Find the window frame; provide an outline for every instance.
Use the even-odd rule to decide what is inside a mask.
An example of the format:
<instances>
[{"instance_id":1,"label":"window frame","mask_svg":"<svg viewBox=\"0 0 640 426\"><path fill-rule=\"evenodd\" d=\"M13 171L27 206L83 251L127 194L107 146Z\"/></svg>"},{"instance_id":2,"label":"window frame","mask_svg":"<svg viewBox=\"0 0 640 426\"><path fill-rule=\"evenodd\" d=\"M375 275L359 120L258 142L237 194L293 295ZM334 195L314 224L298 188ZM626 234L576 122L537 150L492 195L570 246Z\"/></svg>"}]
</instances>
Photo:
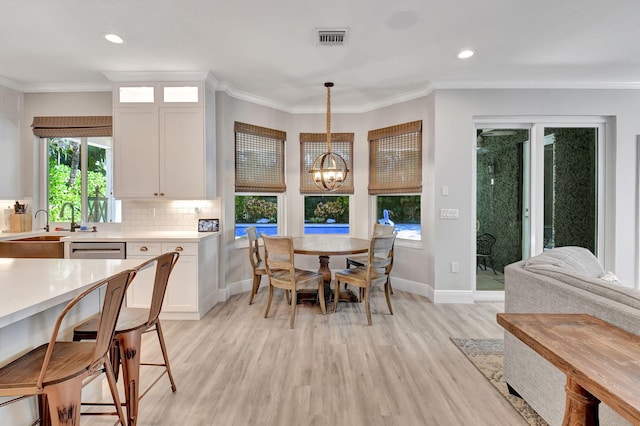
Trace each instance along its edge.
<instances>
[{"instance_id":1,"label":"window frame","mask_svg":"<svg viewBox=\"0 0 640 426\"><path fill-rule=\"evenodd\" d=\"M88 211L88 193L87 186L88 150L89 140L93 136L83 136L81 137L71 136L65 137L41 137L37 139L40 146L40 173L41 177L40 182L40 205L48 212L50 211L49 200L49 139L61 139L65 138L80 139L81 177L81 196L80 215L75 223L87 223ZM110 205L110 213L107 214L107 218L112 217L106 222L90 222L97 224L122 223L122 209L121 200L117 200L113 194L113 179L114 175L113 158L113 136L98 136L111 138L111 151L110 160L107 156L107 168L110 169L111 179L107 183L107 190L110 194L109 199L113 201ZM65 222L60 222L60 217L49 217L50 224L55 223L67 223Z\"/></svg>"}]
</instances>

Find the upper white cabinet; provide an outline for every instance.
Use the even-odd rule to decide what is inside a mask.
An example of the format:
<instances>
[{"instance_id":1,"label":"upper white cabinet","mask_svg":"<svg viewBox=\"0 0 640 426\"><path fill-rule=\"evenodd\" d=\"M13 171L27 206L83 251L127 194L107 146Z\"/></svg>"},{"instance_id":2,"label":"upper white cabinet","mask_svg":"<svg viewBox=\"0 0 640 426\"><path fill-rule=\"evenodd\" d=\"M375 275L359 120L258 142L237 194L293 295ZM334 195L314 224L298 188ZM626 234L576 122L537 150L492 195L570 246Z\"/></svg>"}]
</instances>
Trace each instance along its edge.
<instances>
[{"instance_id":1,"label":"upper white cabinet","mask_svg":"<svg viewBox=\"0 0 640 426\"><path fill-rule=\"evenodd\" d=\"M168 82L138 83L119 83L114 85L114 181L115 197L120 198L146 198L193 199L212 198L216 196L215 163L215 91L203 82Z\"/></svg>"}]
</instances>

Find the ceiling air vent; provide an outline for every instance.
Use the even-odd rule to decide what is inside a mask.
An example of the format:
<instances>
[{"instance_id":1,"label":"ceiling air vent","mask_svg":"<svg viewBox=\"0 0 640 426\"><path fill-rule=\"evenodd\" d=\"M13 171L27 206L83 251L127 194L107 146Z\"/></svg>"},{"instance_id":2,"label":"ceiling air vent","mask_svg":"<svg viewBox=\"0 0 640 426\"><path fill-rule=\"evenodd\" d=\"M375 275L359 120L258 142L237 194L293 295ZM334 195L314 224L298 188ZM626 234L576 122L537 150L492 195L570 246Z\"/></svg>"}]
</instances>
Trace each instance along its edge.
<instances>
[{"instance_id":1,"label":"ceiling air vent","mask_svg":"<svg viewBox=\"0 0 640 426\"><path fill-rule=\"evenodd\" d=\"M343 46L347 44L348 29L316 29L316 41L319 46Z\"/></svg>"}]
</instances>

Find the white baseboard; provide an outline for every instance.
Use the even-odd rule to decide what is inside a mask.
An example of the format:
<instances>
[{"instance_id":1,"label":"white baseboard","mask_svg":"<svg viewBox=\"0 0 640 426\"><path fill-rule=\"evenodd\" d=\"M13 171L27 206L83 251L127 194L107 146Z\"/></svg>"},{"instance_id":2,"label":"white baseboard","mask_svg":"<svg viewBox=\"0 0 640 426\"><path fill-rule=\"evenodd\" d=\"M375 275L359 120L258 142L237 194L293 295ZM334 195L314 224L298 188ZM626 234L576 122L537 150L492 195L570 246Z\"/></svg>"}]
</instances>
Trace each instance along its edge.
<instances>
[{"instance_id":1,"label":"white baseboard","mask_svg":"<svg viewBox=\"0 0 640 426\"><path fill-rule=\"evenodd\" d=\"M438 290L427 284L416 282L395 277L392 277L392 287L396 289L423 296L427 298L434 303L456 303L469 304L475 301L504 301L504 292L496 291L497 292L489 291L475 292L471 290ZM236 294L250 291L252 286L252 280L249 279L229 284L226 289L225 300Z\"/></svg>"},{"instance_id":2,"label":"white baseboard","mask_svg":"<svg viewBox=\"0 0 640 426\"><path fill-rule=\"evenodd\" d=\"M504 291L476 291L474 294L474 300L480 302L504 302L505 298Z\"/></svg>"},{"instance_id":3,"label":"white baseboard","mask_svg":"<svg viewBox=\"0 0 640 426\"><path fill-rule=\"evenodd\" d=\"M474 292L470 290L435 290L434 303L450 303L469 304L474 303Z\"/></svg>"}]
</instances>

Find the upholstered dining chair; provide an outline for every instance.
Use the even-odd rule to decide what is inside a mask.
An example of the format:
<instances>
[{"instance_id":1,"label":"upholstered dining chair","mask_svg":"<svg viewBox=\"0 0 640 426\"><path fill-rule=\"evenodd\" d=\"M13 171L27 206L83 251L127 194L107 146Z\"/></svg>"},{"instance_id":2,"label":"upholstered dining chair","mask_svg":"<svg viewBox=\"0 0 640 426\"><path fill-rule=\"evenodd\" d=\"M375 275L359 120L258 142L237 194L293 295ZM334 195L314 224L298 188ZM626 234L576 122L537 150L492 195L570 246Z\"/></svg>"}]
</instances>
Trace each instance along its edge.
<instances>
[{"instance_id":1,"label":"upholstered dining chair","mask_svg":"<svg viewBox=\"0 0 640 426\"><path fill-rule=\"evenodd\" d=\"M69 302L59 315L54 326L50 341L32 350L0 369L0 397L16 397L2 405L20 400L30 396L39 396L40 423L56 426L80 425L80 410L83 379L105 372L116 410L119 423L124 426L126 422L119 398L115 376L108 355L127 287L137 272L133 270L127 270L96 283ZM78 302L98 288L105 286L104 300L99 318L95 342L69 342L57 341L59 330L66 315Z\"/></svg>"},{"instance_id":2,"label":"upholstered dining chair","mask_svg":"<svg viewBox=\"0 0 640 426\"><path fill-rule=\"evenodd\" d=\"M370 290L372 286L377 285L384 284L385 295L390 314L393 315L393 312L390 299L390 282L388 272L393 259L392 254L395 239L398 234L395 233L390 236L380 236L372 237L370 241L370 246L367 255L367 261L366 266L354 268L348 268L335 273L334 313L337 309L338 305L340 283L345 283L356 286L364 290L364 299L368 325L372 325L370 307Z\"/></svg>"},{"instance_id":3,"label":"upholstered dining chair","mask_svg":"<svg viewBox=\"0 0 640 426\"><path fill-rule=\"evenodd\" d=\"M249 240L249 259L252 267L253 275L252 288L249 303L251 305L259 288L262 276L267 275L267 271L264 262L261 257L259 249L259 245L257 231L255 226L250 226L245 229Z\"/></svg>"},{"instance_id":4,"label":"upholstered dining chair","mask_svg":"<svg viewBox=\"0 0 640 426\"><path fill-rule=\"evenodd\" d=\"M138 402L161 377L166 373L169 379L173 393L177 390L170 367L168 355L159 317L171 272L180 256L178 252L168 252L145 261L134 269L139 272L146 269L155 266L155 275L152 295L149 309L123 307L115 329L112 356L115 372L120 361L122 363L128 425L135 426L137 422ZM141 363L141 342L143 333L155 331L164 360L163 364ZM93 317L75 328L73 339L77 341L96 338L96 332L98 325L98 317ZM158 377L144 392L140 393L140 366L150 366L163 367L163 371ZM92 403L82 403L87 406Z\"/></svg>"},{"instance_id":5,"label":"upholstered dining chair","mask_svg":"<svg viewBox=\"0 0 640 426\"><path fill-rule=\"evenodd\" d=\"M374 225L372 233L372 237L381 236L387 236L392 235L395 231L395 226L377 223L374 223ZM346 268L350 268L352 266L361 267L366 265L368 260L368 256L369 255L365 254L360 255L350 256L346 258ZM391 258L391 262L389 265L387 273L388 277L388 283L391 295L393 293L393 289L391 284L390 275L391 270L393 266L394 249L392 246Z\"/></svg>"},{"instance_id":6,"label":"upholstered dining chair","mask_svg":"<svg viewBox=\"0 0 640 426\"><path fill-rule=\"evenodd\" d=\"M272 300L274 287L280 288L291 293L290 307L290 328L294 328L295 315L297 302L297 290L306 285L311 284L317 284L318 296L322 313L326 315L326 310L324 296L324 280L322 275L315 272L295 268L294 261L293 241L291 236L268 236L263 233L262 236L265 247L265 262L269 280L269 289L267 302L265 312L265 318L267 318Z\"/></svg>"}]
</instances>

